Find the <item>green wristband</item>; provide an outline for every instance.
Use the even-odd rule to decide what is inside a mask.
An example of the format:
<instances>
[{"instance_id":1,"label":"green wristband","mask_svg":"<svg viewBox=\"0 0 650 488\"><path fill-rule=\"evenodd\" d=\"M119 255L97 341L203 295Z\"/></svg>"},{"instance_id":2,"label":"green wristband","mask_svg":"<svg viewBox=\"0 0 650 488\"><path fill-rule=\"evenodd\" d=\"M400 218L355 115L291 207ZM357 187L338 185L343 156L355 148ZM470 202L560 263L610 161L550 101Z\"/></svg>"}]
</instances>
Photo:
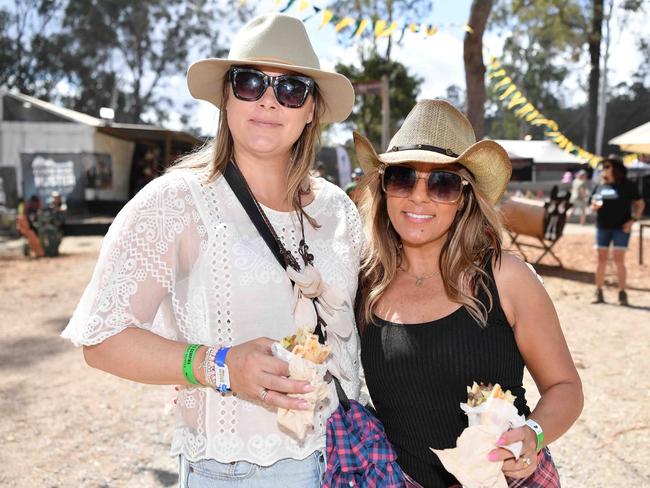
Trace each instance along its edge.
<instances>
[{"instance_id":1,"label":"green wristband","mask_svg":"<svg viewBox=\"0 0 650 488\"><path fill-rule=\"evenodd\" d=\"M537 444L536 447L536 452L539 453L542 449L544 445L544 434L540 424L530 418L526 420L525 424L535 432Z\"/></svg>"},{"instance_id":2,"label":"green wristband","mask_svg":"<svg viewBox=\"0 0 650 488\"><path fill-rule=\"evenodd\" d=\"M185 351L184 356L182 369L185 377L188 382L193 385L202 386L196 379L193 372L193 364L195 356L197 351L201 346L200 344L188 344Z\"/></svg>"}]
</instances>

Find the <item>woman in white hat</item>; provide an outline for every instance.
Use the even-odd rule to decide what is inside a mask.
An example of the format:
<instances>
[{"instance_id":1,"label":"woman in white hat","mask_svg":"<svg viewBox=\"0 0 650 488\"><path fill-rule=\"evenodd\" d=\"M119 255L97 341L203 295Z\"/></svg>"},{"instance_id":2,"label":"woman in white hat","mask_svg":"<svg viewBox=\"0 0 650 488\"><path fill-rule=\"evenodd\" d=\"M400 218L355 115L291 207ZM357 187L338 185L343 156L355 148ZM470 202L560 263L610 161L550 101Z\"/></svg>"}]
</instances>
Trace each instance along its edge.
<instances>
[{"instance_id":1,"label":"woman in white hat","mask_svg":"<svg viewBox=\"0 0 650 488\"><path fill-rule=\"evenodd\" d=\"M490 460L503 463L502 470L512 484L542 470L549 484L525 486L556 486L557 474L545 446L562 435L574 423L582 408L581 383L573 363L552 304L540 281L524 262L502 250L499 217L494 207L506 189L512 168L506 152L493 141L476 141L470 122L450 104L442 100L420 100L391 141L387 153L377 154L367 140L355 133L356 154L366 175L359 203L370 245L362 273L358 320L361 328L361 356L368 388L379 417L398 452L398 463L415 482L427 487L447 487L458 483L429 448L442 449L455 447L457 438L467 425L467 418L458 405L467 401L467 388L474 382L497 383L516 396L515 404L520 414L528 417L528 425L507 431L488 455ZM532 412L527 405L522 384L524 366L530 371L542 397ZM509 451L495 447L523 440L522 454L516 461Z\"/></svg>"},{"instance_id":2,"label":"woman in white hat","mask_svg":"<svg viewBox=\"0 0 650 488\"><path fill-rule=\"evenodd\" d=\"M301 440L278 427L277 407L294 410L315 409L315 405L294 396L312 391L310 382L289 380L288 364L271 355L271 344L297 331L294 317L295 299L291 283L223 176L229 167L240 175L284 247L298 260L313 257L313 264L327 284L343 295L350 329L355 322L351 305L355 296L363 233L356 208L342 190L322 179L309 177L321 123L343 121L353 108L354 94L350 82L342 75L322 70L301 20L275 13L256 17L238 33L227 59L204 59L189 66L188 87L194 97L210 101L220 109L220 124L215 139L198 151L183 158L175 168L149 184L120 212L106 237L95 274L63 336L83 346L87 363L110 373L142 383L181 385L171 454L180 456L180 486L299 487L319 486L324 467L325 423L337 402L318 403L313 427ZM336 357L343 387L351 399L359 397L358 337L351 333Z\"/></svg>"}]
</instances>

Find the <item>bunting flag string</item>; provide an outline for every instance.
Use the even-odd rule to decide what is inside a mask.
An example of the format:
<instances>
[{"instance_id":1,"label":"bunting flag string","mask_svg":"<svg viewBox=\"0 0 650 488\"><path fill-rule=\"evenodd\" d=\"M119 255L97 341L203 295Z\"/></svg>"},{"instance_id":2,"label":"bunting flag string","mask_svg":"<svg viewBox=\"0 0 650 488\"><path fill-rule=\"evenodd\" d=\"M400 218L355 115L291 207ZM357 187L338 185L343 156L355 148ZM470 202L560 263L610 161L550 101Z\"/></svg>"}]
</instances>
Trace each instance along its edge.
<instances>
[{"instance_id":1,"label":"bunting flag string","mask_svg":"<svg viewBox=\"0 0 650 488\"><path fill-rule=\"evenodd\" d=\"M493 89L497 92L498 97L517 118L524 120L532 125L543 127L545 135L562 149L588 162L590 166L594 167L601 161L603 157L591 153L571 141L559 130L559 126L555 121L544 116L526 97L516 85L498 60L492 55L488 68L487 76L493 83ZM327 8L321 8L314 5L308 0L298 0L298 9L299 13L308 13L303 22L315 17L322 15L319 26L319 30L333 24L336 34L342 34L349 31L349 38L360 38L364 33L369 32L377 39L399 33L398 44L402 42L406 32L415 33L423 33L427 38L439 33L439 28L431 24L411 22L402 23L381 19L373 21L366 18L355 18L349 15L341 16ZM449 27L461 27L465 33L472 35L475 30L468 24L450 24ZM284 0L288 3L278 11L286 12L296 4L296 0ZM638 155L632 154L624 157L624 162L628 164L637 159ZM276 5L280 6L283 0L276 0Z\"/></svg>"},{"instance_id":2,"label":"bunting flag string","mask_svg":"<svg viewBox=\"0 0 650 488\"><path fill-rule=\"evenodd\" d=\"M499 60L492 56L487 71L487 77L493 84L493 89L498 95L498 99L506 104L507 108L512 111L517 118L525 120L532 125L543 127L545 136L565 151L587 161L591 167L595 167L601 162L603 158L584 149L567 138L560 130L557 122L544 116L524 95L515 84ZM630 164L639 157L636 153L622 157L625 164Z\"/></svg>"},{"instance_id":3,"label":"bunting flag string","mask_svg":"<svg viewBox=\"0 0 650 488\"><path fill-rule=\"evenodd\" d=\"M358 38L368 31L372 32L375 38L388 37L399 32L397 43L401 43L406 32L424 34L427 38L439 33L439 27L425 23L408 22L401 24L396 21L381 19L374 21L365 18L359 19L346 15L342 16L338 15L330 9L318 7L312 4L307 0L298 0L298 12L302 14L311 8L312 14L302 19L305 21L317 15L322 15L319 30L332 23L337 34L347 30L351 31L349 38ZM467 24L457 24L449 23L447 27L457 27L472 35L474 30ZM286 5L278 9L284 14L296 4L296 0L286 0ZM276 0L276 7L280 7L282 0Z\"/></svg>"}]
</instances>

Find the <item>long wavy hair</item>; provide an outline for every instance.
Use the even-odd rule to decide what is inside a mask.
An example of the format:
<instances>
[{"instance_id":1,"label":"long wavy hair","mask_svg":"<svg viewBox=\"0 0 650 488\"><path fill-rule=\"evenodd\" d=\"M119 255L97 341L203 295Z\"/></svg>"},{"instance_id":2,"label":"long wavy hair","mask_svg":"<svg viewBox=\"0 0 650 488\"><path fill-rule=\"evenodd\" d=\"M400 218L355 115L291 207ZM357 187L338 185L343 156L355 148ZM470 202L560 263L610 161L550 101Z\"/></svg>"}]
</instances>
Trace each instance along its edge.
<instances>
[{"instance_id":1,"label":"long wavy hair","mask_svg":"<svg viewBox=\"0 0 650 488\"><path fill-rule=\"evenodd\" d=\"M502 250L502 225L498 210L480 193L475 190L473 178L466 169L458 170L470 183L464 187L462 200L448 233L439 258L439 268L445 291L450 300L464 306L480 326L485 327L487 323L487 316L493 305L493 298L488 287L489 276L483 269L489 257L493 256L499 261ZM361 182L359 207L368 240L368 251L363 261L360 278L360 302L356 304L360 315L361 329L372 322L372 313L380 298L394 278L401 263L401 240L391 223L388 215L386 198L378 171L372 171ZM488 296L488 306L484 305L477 297L481 288Z\"/></svg>"},{"instance_id":2,"label":"long wavy hair","mask_svg":"<svg viewBox=\"0 0 650 488\"><path fill-rule=\"evenodd\" d=\"M318 227L318 223L304 211L301 204L301 195L310 193L309 173L315 159L316 148L320 141L320 121L325 108L325 103L316 85L312 92L314 107L314 113L312 121L306 125L298 139L294 144L291 153L291 163L288 167L287 179L288 181L287 200L296 212L305 216L313 227ZM195 151L180 158L168 171L184 168L189 168L208 171L208 182L213 181L224 172L226 165L234 156L234 142L228 123L228 115L226 109L227 100L230 94L229 85L224 79L223 86L223 95L220 107L219 121L216 136Z\"/></svg>"}]
</instances>

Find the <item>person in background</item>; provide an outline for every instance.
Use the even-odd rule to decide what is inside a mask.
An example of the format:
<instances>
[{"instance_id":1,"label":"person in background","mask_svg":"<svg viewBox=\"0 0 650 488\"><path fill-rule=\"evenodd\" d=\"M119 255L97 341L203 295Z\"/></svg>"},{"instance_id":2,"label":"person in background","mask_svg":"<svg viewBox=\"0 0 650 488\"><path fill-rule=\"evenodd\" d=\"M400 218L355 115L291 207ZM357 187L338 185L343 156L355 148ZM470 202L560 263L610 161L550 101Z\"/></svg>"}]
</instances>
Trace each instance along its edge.
<instances>
[{"instance_id":1,"label":"person in background","mask_svg":"<svg viewBox=\"0 0 650 488\"><path fill-rule=\"evenodd\" d=\"M315 288L332 287L342 299L337 312L349 319L350 335L341 348L337 366L343 376L341 384L349 398L358 399L361 385L353 308L363 240L358 210L341 189L322 178L310 177L322 123L343 122L352 110L355 96L350 81L338 73L322 70L301 20L283 14L269 13L252 19L236 36L227 59L204 59L191 64L187 77L190 94L221 109L216 137L199 150L183 158L176 167L146 185L119 213L107 234L93 278L62 336L84 347L85 360L91 366L139 383L181 386L176 405L176 423L171 452L179 458L180 487L318 488L325 469L326 420L339 404L327 401L312 414L314 425L301 441L279 427L277 408L305 411L311 406L298 395L314 391L311 382L289 379L289 364L272 355L272 344L296 333L296 295L288 274L275 258L224 177L226 171L236 171L294 262L313 260L312 275L319 280Z\"/></svg>"},{"instance_id":2,"label":"person in background","mask_svg":"<svg viewBox=\"0 0 650 488\"><path fill-rule=\"evenodd\" d=\"M572 182L571 187L571 191L570 202L572 206L569 211L573 213L578 211L579 215L579 221L580 225L585 225L586 221L586 214L590 192L589 189L589 181L587 172L584 170L579 170Z\"/></svg>"},{"instance_id":3,"label":"person in background","mask_svg":"<svg viewBox=\"0 0 650 488\"><path fill-rule=\"evenodd\" d=\"M618 301L620 305L625 306L629 304L626 289L626 270L625 259L633 224L640 219L645 208L645 203L635 183L627 179L627 169L621 159L615 155L611 155L601 162L601 181L594 189L590 198L591 209L596 213L596 236L597 264L595 276L596 291L593 304L605 303L603 291L606 267L609 257L609 249L612 245L612 255L616 270L618 282Z\"/></svg>"},{"instance_id":4,"label":"person in background","mask_svg":"<svg viewBox=\"0 0 650 488\"><path fill-rule=\"evenodd\" d=\"M24 237L26 241L23 245L23 252L24 256L29 257L32 253L37 257L42 257L46 255L38 235L37 227L37 223L39 215L42 210L42 204L38 195L33 194L28 201L19 203L16 219L16 230Z\"/></svg>"},{"instance_id":5,"label":"person in background","mask_svg":"<svg viewBox=\"0 0 650 488\"><path fill-rule=\"evenodd\" d=\"M503 461L502 472L517 486L559 487L559 476L546 446L563 435L579 416L583 402L581 382L567 347L554 306L536 274L518 257L502 250L501 225L495 206L507 188L512 166L504 149L491 140L476 141L470 121L445 100L423 100L417 103L389 144L387 153L377 155L368 140L355 133L356 154L365 173L359 205L368 240L368 251L362 267L357 321L361 329L361 357L369 394L388 437L398 451L398 462L415 487L445 488L458 483L430 449L452 448L468 423L459 405L467 400L467 387L474 383L499 384L515 396L515 408L528 419L526 425L505 432L487 456L487 461ZM523 383L524 367L531 373L541 396L533 410L527 405ZM516 460L511 452L498 447L522 440L522 455Z\"/></svg>"},{"instance_id":6,"label":"person in background","mask_svg":"<svg viewBox=\"0 0 650 488\"><path fill-rule=\"evenodd\" d=\"M61 195L58 191L52 191L48 201L47 206L40 211L36 222L39 238L46 257L54 257L59 255L59 248L64 235L63 229L65 222L67 210L67 204L65 204Z\"/></svg>"}]
</instances>

